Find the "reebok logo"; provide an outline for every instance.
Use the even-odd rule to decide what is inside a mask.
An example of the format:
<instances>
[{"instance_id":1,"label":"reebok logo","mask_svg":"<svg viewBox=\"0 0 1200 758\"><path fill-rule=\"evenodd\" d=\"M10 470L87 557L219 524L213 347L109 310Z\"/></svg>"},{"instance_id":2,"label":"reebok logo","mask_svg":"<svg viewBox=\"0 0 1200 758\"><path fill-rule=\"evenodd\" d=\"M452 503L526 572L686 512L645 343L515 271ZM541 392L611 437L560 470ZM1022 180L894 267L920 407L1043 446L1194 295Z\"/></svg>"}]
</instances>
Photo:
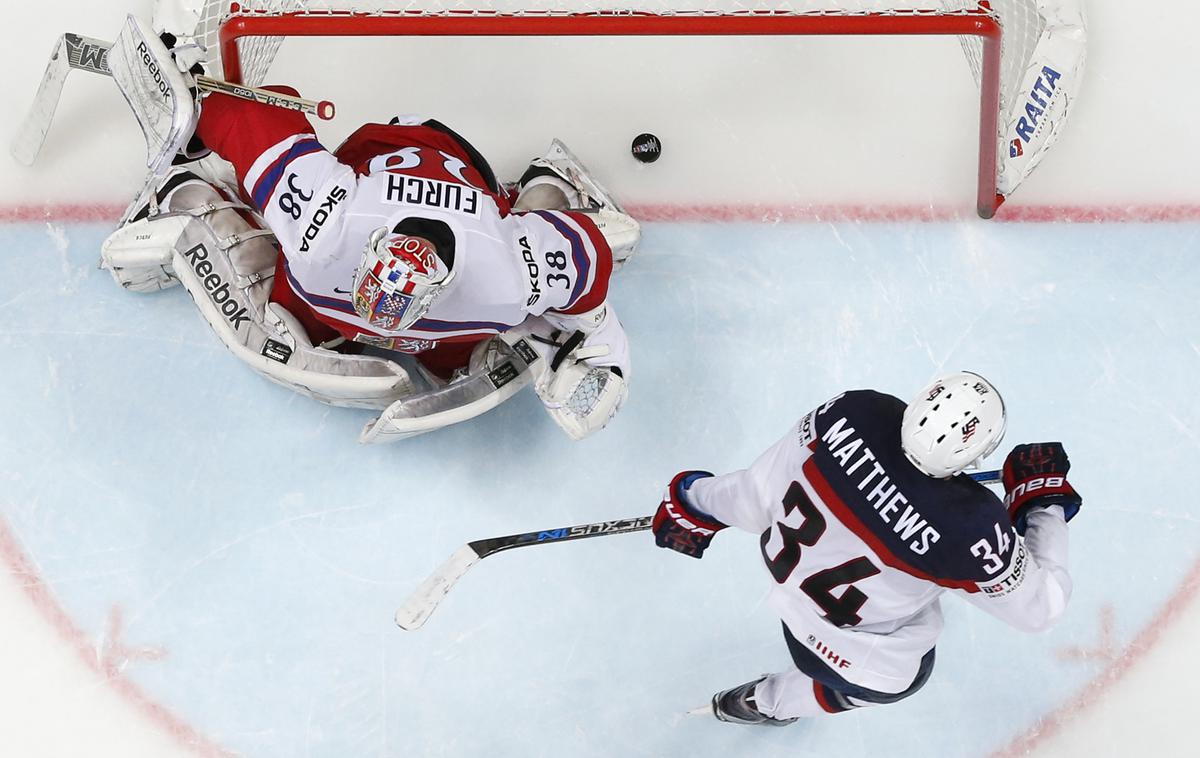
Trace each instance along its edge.
<instances>
[{"instance_id":1,"label":"reebok logo","mask_svg":"<svg viewBox=\"0 0 1200 758\"><path fill-rule=\"evenodd\" d=\"M228 284L221 276L213 271L213 266L209 259L209 253L203 244L198 244L182 254L207 292L211 301L237 332L242 325L250 320L247 309L238 302Z\"/></svg>"},{"instance_id":2,"label":"reebok logo","mask_svg":"<svg viewBox=\"0 0 1200 758\"><path fill-rule=\"evenodd\" d=\"M170 100L172 96L170 89L153 57L148 50L147 44L144 41L139 43L137 50L147 71L153 78L153 80L164 100Z\"/></svg>"}]
</instances>

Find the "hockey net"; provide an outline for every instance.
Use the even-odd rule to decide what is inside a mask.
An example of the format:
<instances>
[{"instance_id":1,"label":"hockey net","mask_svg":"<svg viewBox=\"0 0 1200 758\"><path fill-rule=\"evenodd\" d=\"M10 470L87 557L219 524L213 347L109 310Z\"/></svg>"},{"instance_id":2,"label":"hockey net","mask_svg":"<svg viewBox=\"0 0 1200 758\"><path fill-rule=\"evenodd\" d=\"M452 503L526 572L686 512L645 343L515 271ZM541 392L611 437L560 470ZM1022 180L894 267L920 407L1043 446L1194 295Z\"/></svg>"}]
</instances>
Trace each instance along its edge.
<instances>
[{"instance_id":1,"label":"hockey net","mask_svg":"<svg viewBox=\"0 0 1200 758\"><path fill-rule=\"evenodd\" d=\"M958 35L981 94L978 213L987 219L1032 171L1059 135L1082 74L1086 38L1081 0L417 0L159 0L179 5L198 18L196 41L206 47L212 69L224 71L226 79L252 85L263 82L286 36L345 36L840 35Z\"/></svg>"}]
</instances>

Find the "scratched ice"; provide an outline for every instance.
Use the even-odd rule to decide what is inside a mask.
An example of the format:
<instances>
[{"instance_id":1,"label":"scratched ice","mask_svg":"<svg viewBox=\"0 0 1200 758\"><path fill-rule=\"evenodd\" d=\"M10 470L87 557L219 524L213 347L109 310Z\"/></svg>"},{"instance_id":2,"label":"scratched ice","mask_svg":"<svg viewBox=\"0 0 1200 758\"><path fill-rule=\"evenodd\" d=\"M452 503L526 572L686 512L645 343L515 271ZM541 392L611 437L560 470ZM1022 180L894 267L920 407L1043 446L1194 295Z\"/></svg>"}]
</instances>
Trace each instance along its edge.
<instances>
[{"instance_id":1,"label":"scratched ice","mask_svg":"<svg viewBox=\"0 0 1200 758\"><path fill-rule=\"evenodd\" d=\"M1115 642L1126 643L1170 593L1192 558L1200 509L1183 476L1196 456L1200 409L1192 399L1200 341L1196 225L651 225L641 256L617 276L613 296L635 345L630 401L611 428L584 443L570 444L527 393L474 423L388 447L360 448L354 438L367 413L325 408L259 379L221 348L181 290L145 297L121 291L94 266L104 227L12 225L0 229L0 429L0 510L62 605L118 671L221 747L245 756L670 756L987 755L1021 733L1098 673L1071 650L1096 643L1109 605ZM422 631L403 633L390 620L399 599L466 539L648 513L668 476L685 466L733 469L746 463L812 406L846 387L876 387L903 394L941 368L981 370L1005 391L1011 410L1009 442L1048 438L1066 441L1087 505L1071 531L1076 594L1066 620L1049 635L1026 637L950 598L933 681L918 696L899 704L762 733L681 715L715 691L788 664L777 623L763 603L768 584L752 536L724 533L701 563L654 548L645 534L524 550L489 559L468 575Z\"/></svg>"}]
</instances>

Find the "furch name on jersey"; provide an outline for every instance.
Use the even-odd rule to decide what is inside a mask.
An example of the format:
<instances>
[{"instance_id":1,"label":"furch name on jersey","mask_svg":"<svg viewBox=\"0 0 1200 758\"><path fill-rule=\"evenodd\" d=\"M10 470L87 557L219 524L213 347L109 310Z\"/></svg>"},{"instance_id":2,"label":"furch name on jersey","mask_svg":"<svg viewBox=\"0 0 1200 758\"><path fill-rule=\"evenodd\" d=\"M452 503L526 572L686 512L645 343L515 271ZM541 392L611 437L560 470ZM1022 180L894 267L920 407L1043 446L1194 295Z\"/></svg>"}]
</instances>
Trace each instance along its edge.
<instances>
[{"instance_id":1,"label":"furch name on jersey","mask_svg":"<svg viewBox=\"0 0 1200 758\"><path fill-rule=\"evenodd\" d=\"M855 485L882 520L891 527L892 531L906 541L906 546L915 554L924 556L942 536L909 502L908 498L897 486L871 450L847 423L847 419L843 417L829 427L821 439L844 471L851 483Z\"/></svg>"}]
</instances>

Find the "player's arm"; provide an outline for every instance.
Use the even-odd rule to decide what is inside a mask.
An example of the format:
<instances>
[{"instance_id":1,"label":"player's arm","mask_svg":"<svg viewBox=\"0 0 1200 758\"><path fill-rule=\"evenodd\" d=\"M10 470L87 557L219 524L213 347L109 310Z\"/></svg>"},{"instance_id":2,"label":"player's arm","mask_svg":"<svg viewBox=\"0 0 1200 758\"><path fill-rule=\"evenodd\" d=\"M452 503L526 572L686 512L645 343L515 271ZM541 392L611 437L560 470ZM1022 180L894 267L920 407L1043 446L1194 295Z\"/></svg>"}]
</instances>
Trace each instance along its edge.
<instances>
[{"instance_id":1,"label":"player's arm","mask_svg":"<svg viewBox=\"0 0 1200 758\"><path fill-rule=\"evenodd\" d=\"M773 471L793 464L801 449L802 429L811 428L811 413L747 468L718 476L702 471L685 471L676 475L668 486L654 518L653 529L657 544L699 558L718 531L732 525L758 535L770 526L770 498L764 487Z\"/></svg>"},{"instance_id":2,"label":"player's arm","mask_svg":"<svg viewBox=\"0 0 1200 758\"><path fill-rule=\"evenodd\" d=\"M1069 540L1067 522L1078 513L1083 500L1065 479L1070 463L1060 442L1017 446L1006 459L1004 468L1005 498L1014 527L996 525L997 545L984 538L972 546L972 554L982 559L985 572L994 561L1003 561L1002 570L977 585L978 592L968 594L969 601L1020 630L1033 632L1046 630L1062 615L1069 601L1072 585L1067 566Z\"/></svg>"},{"instance_id":3,"label":"player's arm","mask_svg":"<svg viewBox=\"0 0 1200 758\"><path fill-rule=\"evenodd\" d=\"M215 94L206 98L196 133L205 145L233 165L241 188L254 207L259 210L289 256L322 256L323 247L337 239L344 212L357 186L356 177L351 169L340 162L319 143L309 119L301 113ZM268 88L290 95L296 91L287 87Z\"/></svg>"}]
</instances>

